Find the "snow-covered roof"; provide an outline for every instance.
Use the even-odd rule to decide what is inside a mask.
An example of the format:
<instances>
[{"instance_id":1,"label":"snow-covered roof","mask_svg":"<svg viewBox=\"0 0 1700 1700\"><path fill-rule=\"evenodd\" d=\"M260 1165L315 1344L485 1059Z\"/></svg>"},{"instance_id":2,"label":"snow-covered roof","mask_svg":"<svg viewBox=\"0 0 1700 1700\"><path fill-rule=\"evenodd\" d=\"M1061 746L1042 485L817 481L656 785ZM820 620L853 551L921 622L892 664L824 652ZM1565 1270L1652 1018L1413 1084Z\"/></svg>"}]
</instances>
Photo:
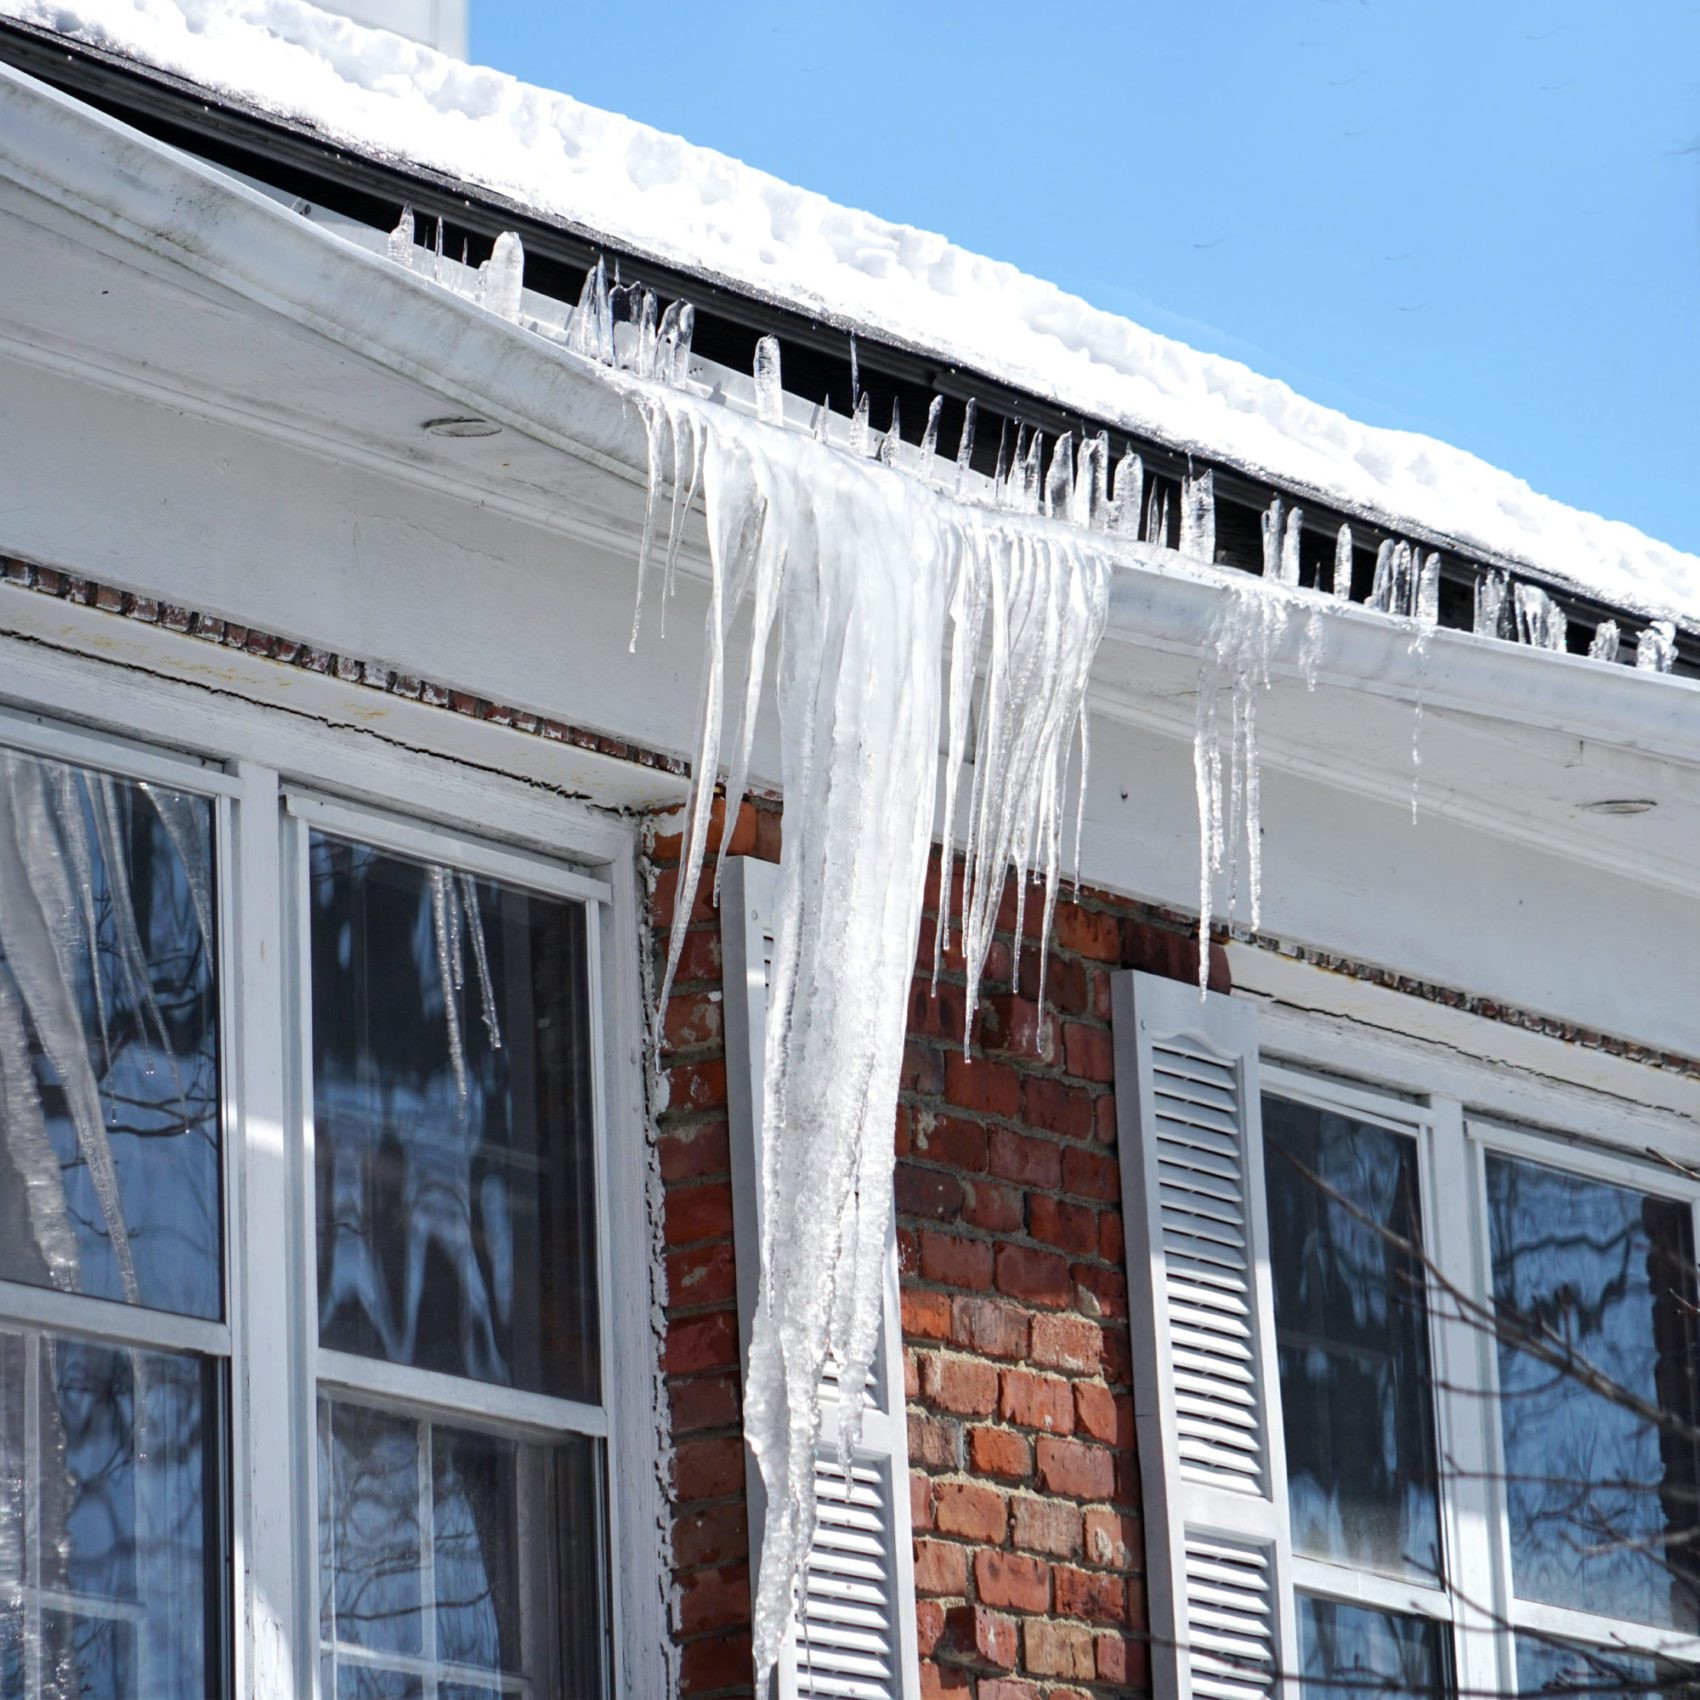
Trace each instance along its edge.
<instances>
[{"instance_id":1,"label":"snow-covered roof","mask_svg":"<svg viewBox=\"0 0 1700 1700\"><path fill-rule=\"evenodd\" d=\"M1617 605L1700 621L1700 560L1624 524L1564 506L1471 454L1418 434L1363 425L1229 359L1201 353L938 235L855 211L685 140L295 0L0 0L0 13L190 81L378 159L438 171L642 255L998 380L1065 407L1330 498L1530 566Z\"/></svg>"}]
</instances>

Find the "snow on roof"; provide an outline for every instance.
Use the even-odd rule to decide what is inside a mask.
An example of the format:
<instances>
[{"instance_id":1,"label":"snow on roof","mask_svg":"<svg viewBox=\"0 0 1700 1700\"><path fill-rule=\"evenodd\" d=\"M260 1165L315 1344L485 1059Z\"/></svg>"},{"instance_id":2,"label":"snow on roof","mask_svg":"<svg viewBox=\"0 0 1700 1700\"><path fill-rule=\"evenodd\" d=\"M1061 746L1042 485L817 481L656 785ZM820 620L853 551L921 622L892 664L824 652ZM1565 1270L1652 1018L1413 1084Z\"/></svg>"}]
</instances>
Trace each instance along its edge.
<instances>
[{"instance_id":1,"label":"snow on roof","mask_svg":"<svg viewBox=\"0 0 1700 1700\"><path fill-rule=\"evenodd\" d=\"M878 338L990 375L1053 403L1415 527L1530 565L1619 606L1700 620L1700 558L1659 543L1630 526L1566 507L1470 454L1417 434L1362 425L1234 362L1153 333L1005 264L967 252L938 235L881 220L665 133L294 0L0 0L0 13L177 76L374 157L443 173L638 253Z\"/></svg>"}]
</instances>

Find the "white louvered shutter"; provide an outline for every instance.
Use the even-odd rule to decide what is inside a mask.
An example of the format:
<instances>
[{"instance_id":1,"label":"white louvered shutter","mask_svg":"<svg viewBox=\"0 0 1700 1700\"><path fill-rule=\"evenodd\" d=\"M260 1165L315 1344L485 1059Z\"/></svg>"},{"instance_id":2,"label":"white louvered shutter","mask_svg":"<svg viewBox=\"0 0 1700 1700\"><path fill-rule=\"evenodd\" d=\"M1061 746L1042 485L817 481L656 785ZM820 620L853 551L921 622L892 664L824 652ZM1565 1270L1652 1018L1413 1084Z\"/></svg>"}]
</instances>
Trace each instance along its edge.
<instances>
[{"instance_id":1,"label":"white louvered shutter","mask_svg":"<svg viewBox=\"0 0 1700 1700\"><path fill-rule=\"evenodd\" d=\"M822 1389L827 1410L815 1467L817 1527L809 1557L804 1609L786 1639L776 1675L776 1700L919 1700L907 1439L894 1222L888 1229L883 1329L864 1400L862 1437L847 1481L837 1457L835 1372L830 1367ZM742 1361L746 1362L759 1273L764 1042L777 868L756 859L729 859L722 888L721 923L736 1266ZM758 1470L745 1448L752 1574L761 1549L764 1497Z\"/></svg>"},{"instance_id":2,"label":"white louvered shutter","mask_svg":"<svg viewBox=\"0 0 1700 1700\"><path fill-rule=\"evenodd\" d=\"M1134 1356L1135 1410L1144 1495L1154 1692L1158 1700L1255 1700L1296 1694L1297 1659L1285 1472L1267 1235L1254 1005L1167 979L1130 971L1114 976L1113 999L1117 1100Z\"/></svg>"}]
</instances>

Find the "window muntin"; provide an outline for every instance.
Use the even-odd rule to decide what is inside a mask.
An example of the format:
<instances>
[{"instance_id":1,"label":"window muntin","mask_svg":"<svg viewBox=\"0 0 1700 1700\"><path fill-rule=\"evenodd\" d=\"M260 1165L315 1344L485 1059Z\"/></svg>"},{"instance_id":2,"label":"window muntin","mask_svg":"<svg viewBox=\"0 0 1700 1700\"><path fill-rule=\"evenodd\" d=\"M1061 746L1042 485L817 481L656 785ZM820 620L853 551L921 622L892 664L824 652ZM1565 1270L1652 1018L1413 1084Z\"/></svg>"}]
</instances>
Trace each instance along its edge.
<instances>
[{"instance_id":1,"label":"window muntin","mask_svg":"<svg viewBox=\"0 0 1700 1700\"><path fill-rule=\"evenodd\" d=\"M1497 1338L1498 1405L1513 1586L1520 1598L1659 1627L1700 1632L1700 1506L1700 1373L1693 1217L1688 1204L1492 1151L1484 1163ZM1663 1430L1646 1412L1656 1407L1678 1419Z\"/></svg>"},{"instance_id":2,"label":"window muntin","mask_svg":"<svg viewBox=\"0 0 1700 1700\"><path fill-rule=\"evenodd\" d=\"M215 803L155 779L147 783L17 750L0 749L0 1693L29 1700L70 1692L126 1699L220 1693L226 1688L225 1395L230 1332L223 1326L223 1157Z\"/></svg>"},{"instance_id":3,"label":"window muntin","mask_svg":"<svg viewBox=\"0 0 1700 1700\"><path fill-rule=\"evenodd\" d=\"M1404 1248L1422 1244L1416 1138L1320 1106L1266 1094L1262 1102L1271 1257L1292 1540L1296 1553L1400 1576L1436 1578L1441 1569L1428 1315L1422 1261Z\"/></svg>"},{"instance_id":4,"label":"window muntin","mask_svg":"<svg viewBox=\"0 0 1700 1700\"><path fill-rule=\"evenodd\" d=\"M319 1351L319 1539L322 1696L416 1694L425 1700L512 1693L598 1692L606 1666L604 1463L589 928L586 904L316 830L306 834Z\"/></svg>"}]
</instances>

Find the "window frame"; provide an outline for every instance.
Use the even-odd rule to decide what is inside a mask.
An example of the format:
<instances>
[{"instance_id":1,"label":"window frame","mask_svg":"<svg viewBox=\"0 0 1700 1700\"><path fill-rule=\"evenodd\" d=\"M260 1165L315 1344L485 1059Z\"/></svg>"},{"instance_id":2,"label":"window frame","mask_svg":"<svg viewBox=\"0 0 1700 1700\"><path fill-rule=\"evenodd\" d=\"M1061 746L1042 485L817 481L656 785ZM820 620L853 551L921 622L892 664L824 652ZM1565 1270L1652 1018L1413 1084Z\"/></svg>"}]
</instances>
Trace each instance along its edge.
<instances>
[{"instance_id":1,"label":"window frame","mask_svg":"<svg viewBox=\"0 0 1700 1700\"><path fill-rule=\"evenodd\" d=\"M303 699L294 679L207 683L197 642L149 628L135 635L146 664L84 653L72 638L46 645L0 640L7 667L0 693L0 744L214 797L221 990L224 1252L225 1354L225 1552L215 1580L224 1586L225 1664L241 1700L299 1700L317 1684L318 1606L310 1543L316 1536L313 1410L299 1283L311 1240L311 1173L301 1167L299 1094L290 1066L302 972L286 905L290 853L282 803L285 787L431 836L438 845L475 844L505 859L500 876L535 885L545 864L602 886L587 952L600 1031L594 1051L606 1427L627 1442L624 1464L606 1466L606 1549L610 1692L661 1693L669 1681L660 1371L653 1315L654 1181L645 1071L642 903L636 826L537 776L533 749L508 729L401 703L377 722L340 714L312 688ZM142 1346L129 1306L99 1312L97 1333ZM453 724L441 755L428 743L414 717ZM676 783L656 773L655 801L669 800Z\"/></svg>"},{"instance_id":2,"label":"window frame","mask_svg":"<svg viewBox=\"0 0 1700 1700\"><path fill-rule=\"evenodd\" d=\"M1449 1282L1478 1301L1492 1303L1486 1161L1493 1151L1688 1205L1700 1249L1700 1183L1659 1161L1682 1150L1678 1118L1571 1082L1521 1072L1508 1083L1492 1061L1494 1022L1467 1017L1481 1032L1481 1051L1468 1057L1417 1032L1386 1038L1343 1032L1321 1011L1266 1005L1259 1010L1259 1068L1262 1093L1333 1110L1416 1138L1425 1253L1433 1265L1428 1306L1444 1581L1436 1588L1292 1553L1293 1587L1304 1594L1449 1622L1452 1679L1459 1691L1516 1694L1515 1637L1523 1631L1627 1654L1700 1662L1700 1636L1515 1598L1495 1346L1492 1334L1457 1314L1439 1282ZM1461 1232L1434 1233L1442 1221L1464 1222Z\"/></svg>"}]
</instances>

